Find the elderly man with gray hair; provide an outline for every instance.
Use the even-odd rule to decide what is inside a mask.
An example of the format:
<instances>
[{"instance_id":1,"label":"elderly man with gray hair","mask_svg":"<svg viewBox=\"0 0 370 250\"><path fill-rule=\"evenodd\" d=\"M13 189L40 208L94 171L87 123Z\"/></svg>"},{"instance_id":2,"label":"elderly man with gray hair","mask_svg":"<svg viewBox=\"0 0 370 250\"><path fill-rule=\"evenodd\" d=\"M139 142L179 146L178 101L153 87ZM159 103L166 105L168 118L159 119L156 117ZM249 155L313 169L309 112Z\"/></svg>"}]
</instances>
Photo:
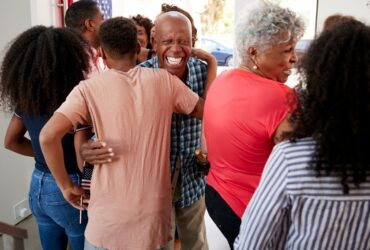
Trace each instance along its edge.
<instances>
[{"instance_id":1,"label":"elderly man with gray hair","mask_svg":"<svg viewBox=\"0 0 370 250\"><path fill-rule=\"evenodd\" d=\"M228 241L231 248L238 233L242 215L252 196L259 182L265 163L272 150L273 146L283 140L284 133L292 129L289 119L290 114L295 110L290 97L295 97L294 91L284 84L287 80L297 60L295 48L297 42L303 34L305 26L302 19L290 10L269 2L262 2L247 11L236 27L236 38L239 57L239 64L237 68L224 72L216 78L208 92L204 112L205 132L208 150L208 156L211 166L207 179L206 194L206 205L209 214Z\"/></svg>"}]
</instances>

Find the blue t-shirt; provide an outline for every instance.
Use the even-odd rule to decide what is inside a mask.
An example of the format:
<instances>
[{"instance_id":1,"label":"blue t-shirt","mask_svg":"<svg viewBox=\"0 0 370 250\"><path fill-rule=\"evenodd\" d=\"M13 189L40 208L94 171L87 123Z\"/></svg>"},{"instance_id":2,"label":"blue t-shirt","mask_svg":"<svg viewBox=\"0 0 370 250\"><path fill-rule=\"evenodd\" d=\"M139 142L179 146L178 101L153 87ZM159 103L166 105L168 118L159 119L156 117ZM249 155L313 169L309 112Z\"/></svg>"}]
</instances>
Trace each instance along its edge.
<instances>
[{"instance_id":1,"label":"blue t-shirt","mask_svg":"<svg viewBox=\"0 0 370 250\"><path fill-rule=\"evenodd\" d=\"M39 139L40 132L41 130L48 120L48 117L42 116L24 115L22 112L16 111L16 116L20 117L28 132L30 137L32 146L34 151L34 157L36 162L35 164L35 168L43 172L50 173L50 171L46 163L40 146ZM75 156L74 139L74 134L68 134L63 137L62 141L62 145L64 154L64 158L66 169L68 174L74 174L79 172L77 165L76 154Z\"/></svg>"}]
</instances>

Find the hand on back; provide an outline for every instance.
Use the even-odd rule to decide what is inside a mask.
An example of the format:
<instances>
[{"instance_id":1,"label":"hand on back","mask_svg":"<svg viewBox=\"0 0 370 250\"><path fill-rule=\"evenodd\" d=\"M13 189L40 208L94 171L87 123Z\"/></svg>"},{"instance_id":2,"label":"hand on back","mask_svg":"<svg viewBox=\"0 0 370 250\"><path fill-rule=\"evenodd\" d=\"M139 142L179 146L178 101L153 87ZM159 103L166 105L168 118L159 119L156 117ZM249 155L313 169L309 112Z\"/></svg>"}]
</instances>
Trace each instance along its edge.
<instances>
[{"instance_id":1,"label":"hand on back","mask_svg":"<svg viewBox=\"0 0 370 250\"><path fill-rule=\"evenodd\" d=\"M88 142L82 144L80 150L80 154L83 160L93 165L97 164L101 164L108 163L112 161L114 156L113 149L109 147L108 148L106 143L101 141L93 141L89 140Z\"/></svg>"}]
</instances>

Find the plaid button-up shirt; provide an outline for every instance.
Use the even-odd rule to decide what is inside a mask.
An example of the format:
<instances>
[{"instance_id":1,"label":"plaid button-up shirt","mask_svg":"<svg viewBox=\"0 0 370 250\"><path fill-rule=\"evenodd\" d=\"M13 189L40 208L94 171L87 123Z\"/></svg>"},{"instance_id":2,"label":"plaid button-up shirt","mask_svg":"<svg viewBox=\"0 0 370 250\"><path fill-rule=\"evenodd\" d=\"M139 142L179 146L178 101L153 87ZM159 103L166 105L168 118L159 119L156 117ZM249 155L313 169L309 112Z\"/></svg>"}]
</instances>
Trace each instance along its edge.
<instances>
[{"instance_id":1,"label":"plaid button-up shirt","mask_svg":"<svg viewBox=\"0 0 370 250\"><path fill-rule=\"evenodd\" d=\"M173 175L175 168L176 157L179 156L180 162L180 173L178 181L181 181L181 198L174 204L178 207L184 207L189 206L201 198L205 192L205 177L195 173L196 166L195 162L194 153L195 149L200 146L201 128L201 120L200 120L189 115L177 114L174 113L172 117L171 132L171 145L170 154L171 174ZM204 94L206 83L206 64L199 60L194 58L189 58L187 65L188 69L188 75L186 79L186 85L194 92L201 96ZM143 67L154 68L159 68L158 63L158 58L155 57L139 65Z\"/></svg>"}]
</instances>

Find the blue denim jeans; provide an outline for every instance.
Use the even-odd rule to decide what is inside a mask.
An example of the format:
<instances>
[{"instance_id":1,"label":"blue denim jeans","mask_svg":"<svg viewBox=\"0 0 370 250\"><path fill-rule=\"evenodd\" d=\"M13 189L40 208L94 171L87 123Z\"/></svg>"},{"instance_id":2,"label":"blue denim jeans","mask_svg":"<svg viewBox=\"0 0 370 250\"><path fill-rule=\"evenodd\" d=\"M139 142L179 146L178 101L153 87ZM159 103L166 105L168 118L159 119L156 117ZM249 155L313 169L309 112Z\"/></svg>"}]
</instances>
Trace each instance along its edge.
<instances>
[{"instance_id":1,"label":"blue denim jeans","mask_svg":"<svg viewBox=\"0 0 370 250\"><path fill-rule=\"evenodd\" d=\"M65 250L69 239L69 241L73 250L84 250L84 233L87 222L87 214L85 210L82 214L82 224L79 223L79 210L71 206L64 198L53 177L50 173L45 173L35 169L32 176L29 194L29 202L31 210L36 220L43 250ZM69 175L74 183L79 184L80 179L78 174Z\"/></svg>"}]
</instances>

